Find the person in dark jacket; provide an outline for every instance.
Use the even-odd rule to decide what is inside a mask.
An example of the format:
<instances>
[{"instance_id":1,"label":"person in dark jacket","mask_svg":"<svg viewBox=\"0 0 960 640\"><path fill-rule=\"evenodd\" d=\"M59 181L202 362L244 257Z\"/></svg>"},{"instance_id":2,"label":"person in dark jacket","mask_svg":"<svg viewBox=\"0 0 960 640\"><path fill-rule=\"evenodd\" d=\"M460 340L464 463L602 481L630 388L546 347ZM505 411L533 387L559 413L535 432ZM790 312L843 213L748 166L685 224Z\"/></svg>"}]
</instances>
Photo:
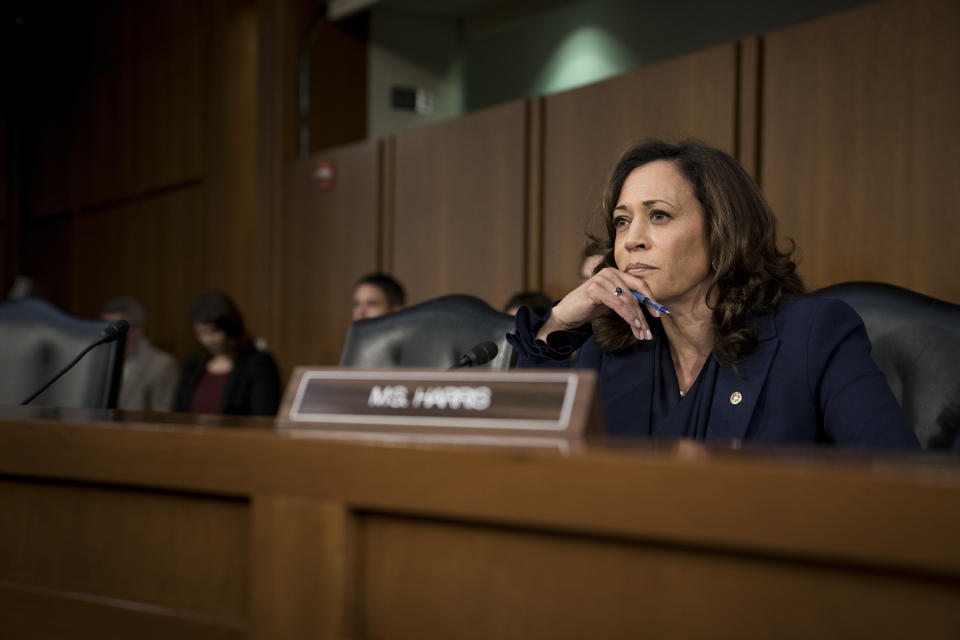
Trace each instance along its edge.
<instances>
[{"instance_id":1,"label":"person in dark jacket","mask_svg":"<svg viewBox=\"0 0 960 640\"><path fill-rule=\"evenodd\" d=\"M221 291L208 291L197 298L193 306L192 319L195 333L200 349L198 354L187 361L182 371L174 403L174 410L185 412L242 415L275 415L279 404L280 394L280 379L277 366L271 355L256 348L246 331L243 319L235 304Z\"/></svg>"},{"instance_id":2,"label":"person in dark jacket","mask_svg":"<svg viewBox=\"0 0 960 640\"><path fill-rule=\"evenodd\" d=\"M541 317L525 306L517 313L517 332L507 337L519 353L518 367L551 367L572 365L596 369L609 434L636 436L775 443L821 442L864 447L919 448L919 443L880 370L870 356L871 345L860 317L843 301L807 297L790 250L778 248L775 219L756 184L732 156L694 140L675 145L653 140L631 148L622 156L609 180L602 207L606 235L594 239L603 250L603 266Z\"/></svg>"}]
</instances>

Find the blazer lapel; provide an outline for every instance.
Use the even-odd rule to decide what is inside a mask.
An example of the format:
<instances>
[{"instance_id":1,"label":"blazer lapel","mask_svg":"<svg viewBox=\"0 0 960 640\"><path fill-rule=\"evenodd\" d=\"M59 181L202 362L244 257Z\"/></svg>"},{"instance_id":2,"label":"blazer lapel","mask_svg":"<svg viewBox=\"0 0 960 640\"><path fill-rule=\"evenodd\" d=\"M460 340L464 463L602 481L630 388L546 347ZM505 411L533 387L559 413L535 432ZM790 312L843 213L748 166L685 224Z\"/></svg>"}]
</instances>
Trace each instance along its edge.
<instances>
[{"instance_id":1,"label":"blazer lapel","mask_svg":"<svg viewBox=\"0 0 960 640\"><path fill-rule=\"evenodd\" d=\"M653 367L656 345L661 338L658 335L654 341L639 343L630 353L618 354L605 358L603 364L603 378L605 386L603 390L604 406L608 434L615 435L646 436L650 434L650 411L653 389Z\"/></svg>"},{"instance_id":2,"label":"blazer lapel","mask_svg":"<svg viewBox=\"0 0 960 640\"><path fill-rule=\"evenodd\" d=\"M758 343L756 349L738 367L737 373L732 367L720 365L710 416L708 438L712 440L741 440L745 438L768 373L780 343L776 333L772 313L754 318L752 324L758 332Z\"/></svg>"}]
</instances>

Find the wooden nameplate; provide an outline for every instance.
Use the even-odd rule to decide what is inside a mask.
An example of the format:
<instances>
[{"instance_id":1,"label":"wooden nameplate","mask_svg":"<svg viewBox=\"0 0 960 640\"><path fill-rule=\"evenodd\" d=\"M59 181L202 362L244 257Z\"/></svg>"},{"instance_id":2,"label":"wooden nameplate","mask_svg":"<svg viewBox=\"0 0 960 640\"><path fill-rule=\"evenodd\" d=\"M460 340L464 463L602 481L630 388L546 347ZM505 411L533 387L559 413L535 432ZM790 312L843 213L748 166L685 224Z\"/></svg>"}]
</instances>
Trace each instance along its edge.
<instances>
[{"instance_id":1,"label":"wooden nameplate","mask_svg":"<svg viewBox=\"0 0 960 640\"><path fill-rule=\"evenodd\" d=\"M498 438L542 437L567 440L578 438L585 432L602 426L595 393L596 373L590 370L533 370L517 371L461 370L448 372L429 369L381 369L375 370L297 367L288 384L277 421L282 428L331 431L368 440L370 434L414 434L462 438L466 436L494 436Z\"/></svg>"}]
</instances>

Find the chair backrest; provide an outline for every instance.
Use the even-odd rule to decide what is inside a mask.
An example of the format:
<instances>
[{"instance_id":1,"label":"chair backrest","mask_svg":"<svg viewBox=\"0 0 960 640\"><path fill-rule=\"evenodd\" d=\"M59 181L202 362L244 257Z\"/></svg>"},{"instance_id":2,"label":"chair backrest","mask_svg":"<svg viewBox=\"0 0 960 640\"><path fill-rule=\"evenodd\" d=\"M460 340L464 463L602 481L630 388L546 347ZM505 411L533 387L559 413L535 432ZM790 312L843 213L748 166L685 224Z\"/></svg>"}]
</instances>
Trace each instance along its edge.
<instances>
[{"instance_id":1,"label":"chair backrest","mask_svg":"<svg viewBox=\"0 0 960 640\"><path fill-rule=\"evenodd\" d=\"M18 404L38 390L99 336L108 323L96 320L81 319L68 315L44 300L30 298L0 302L0 404ZM122 375L124 352L124 339L95 347L69 371L29 404L56 407L115 408Z\"/></svg>"},{"instance_id":2,"label":"chair backrest","mask_svg":"<svg viewBox=\"0 0 960 640\"><path fill-rule=\"evenodd\" d=\"M478 298L467 295L447 295L380 317L354 322L348 331L340 362L341 366L378 368L387 367L416 367L447 368L455 364L463 354L481 342L492 341L499 347L498 355L486 366L495 369L506 369L512 366L515 360L514 352L506 341L506 334L514 329L514 317L495 310Z\"/></svg>"},{"instance_id":3,"label":"chair backrest","mask_svg":"<svg viewBox=\"0 0 960 640\"><path fill-rule=\"evenodd\" d=\"M872 356L886 377L923 447L954 447L960 422L960 305L949 303L893 285L873 282L850 282L830 286L811 293L815 295L840 299L851 305L862 318L873 346Z\"/></svg>"}]
</instances>

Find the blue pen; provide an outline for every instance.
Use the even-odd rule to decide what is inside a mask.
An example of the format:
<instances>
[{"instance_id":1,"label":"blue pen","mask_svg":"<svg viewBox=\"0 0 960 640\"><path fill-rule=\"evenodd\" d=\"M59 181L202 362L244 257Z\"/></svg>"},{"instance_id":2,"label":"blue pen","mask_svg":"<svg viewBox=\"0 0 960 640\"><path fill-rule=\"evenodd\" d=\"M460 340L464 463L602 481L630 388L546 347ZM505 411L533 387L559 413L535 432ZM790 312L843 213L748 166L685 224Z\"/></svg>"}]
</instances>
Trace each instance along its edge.
<instances>
[{"instance_id":1,"label":"blue pen","mask_svg":"<svg viewBox=\"0 0 960 640\"><path fill-rule=\"evenodd\" d=\"M641 304L645 304L661 313L670 315L670 313L665 307L655 302L644 295L638 292L630 290L631 292L637 299Z\"/></svg>"}]
</instances>

